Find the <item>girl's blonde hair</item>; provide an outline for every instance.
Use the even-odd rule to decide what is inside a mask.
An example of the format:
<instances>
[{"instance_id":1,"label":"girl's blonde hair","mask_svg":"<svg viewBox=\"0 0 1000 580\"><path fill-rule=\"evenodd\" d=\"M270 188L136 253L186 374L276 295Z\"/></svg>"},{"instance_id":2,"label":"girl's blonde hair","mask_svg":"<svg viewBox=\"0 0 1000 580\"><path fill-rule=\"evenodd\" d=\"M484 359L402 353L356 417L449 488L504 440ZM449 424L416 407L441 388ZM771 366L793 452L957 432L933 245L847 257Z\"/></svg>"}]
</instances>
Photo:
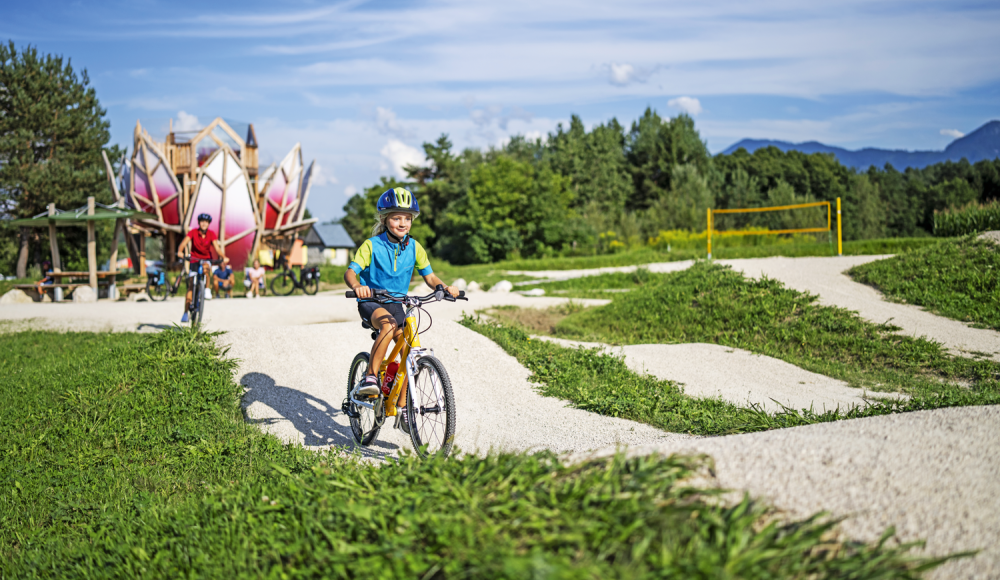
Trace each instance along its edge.
<instances>
[{"instance_id":1,"label":"girl's blonde hair","mask_svg":"<svg viewBox=\"0 0 1000 580\"><path fill-rule=\"evenodd\" d=\"M372 228L371 233L371 237L375 237L386 231L385 221L389 214L376 214L375 218L375 222Z\"/></svg>"}]
</instances>

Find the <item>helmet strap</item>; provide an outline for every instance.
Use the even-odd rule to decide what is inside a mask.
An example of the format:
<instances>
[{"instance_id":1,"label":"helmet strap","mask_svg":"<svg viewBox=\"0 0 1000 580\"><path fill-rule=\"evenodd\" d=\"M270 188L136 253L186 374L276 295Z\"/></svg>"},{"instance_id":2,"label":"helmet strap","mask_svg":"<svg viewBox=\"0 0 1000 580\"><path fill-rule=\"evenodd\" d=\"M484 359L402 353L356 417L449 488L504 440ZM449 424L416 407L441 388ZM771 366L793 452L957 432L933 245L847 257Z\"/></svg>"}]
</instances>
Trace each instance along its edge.
<instances>
[{"instance_id":1,"label":"helmet strap","mask_svg":"<svg viewBox=\"0 0 1000 580\"><path fill-rule=\"evenodd\" d=\"M390 229L386 229L387 236L391 242L396 243L401 245L401 249L405 249L407 245L410 236L407 233L403 238L399 238L392 233Z\"/></svg>"}]
</instances>

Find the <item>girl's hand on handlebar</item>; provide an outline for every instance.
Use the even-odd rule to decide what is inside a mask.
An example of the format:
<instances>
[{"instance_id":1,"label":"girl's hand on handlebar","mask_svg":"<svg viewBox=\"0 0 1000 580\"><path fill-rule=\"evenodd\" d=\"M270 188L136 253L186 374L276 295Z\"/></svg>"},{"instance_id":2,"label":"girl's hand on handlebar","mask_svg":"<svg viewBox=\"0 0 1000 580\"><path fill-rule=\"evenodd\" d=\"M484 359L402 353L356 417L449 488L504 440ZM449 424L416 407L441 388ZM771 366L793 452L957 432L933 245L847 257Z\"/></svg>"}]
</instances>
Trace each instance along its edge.
<instances>
[{"instance_id":1,"label":"girl's hand on handlebar","mask_svg":"<svg viewBox=\"0 0 1000 580\"><path fill-rule=\"evenodd\" d=\"M457 298L459 295L460 290L456 287L452 286L446 286L446 291L453 297Z\"/></svg>"},{"instance_id":2,"label":"girl's hand on handlebar","mask_svg":"<svg viewBox=\"0 0 1000 580\"><path fill-rule=\"evenodd\" d=\"M371 289L367 286L360 286L354 289L357 298L362 299L368 299L372 297L372 293Z\"/></svg>"}]
</instances>

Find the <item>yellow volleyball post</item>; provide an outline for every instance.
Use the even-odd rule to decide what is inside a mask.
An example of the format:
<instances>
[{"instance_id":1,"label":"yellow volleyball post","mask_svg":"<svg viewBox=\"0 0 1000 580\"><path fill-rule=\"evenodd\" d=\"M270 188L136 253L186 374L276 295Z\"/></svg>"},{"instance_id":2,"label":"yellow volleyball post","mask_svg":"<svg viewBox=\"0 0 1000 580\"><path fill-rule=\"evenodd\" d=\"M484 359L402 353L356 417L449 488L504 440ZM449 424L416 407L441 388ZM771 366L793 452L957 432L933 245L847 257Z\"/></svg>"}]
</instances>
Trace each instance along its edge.
<instances>
[{"instance_id":1,"label":"yellow volleyball post","mask_svg":"<svg viewBox=\"0 0 1000 580\"><path fill-rule=\"evenodd\" d=\"M842 238L841 215L841 201L840 197L837 197L837 238L838 256L842 256Z\"/></svg>"},{"instance_id":2,"label":"yellow volleyball post","mask_svg":"<svg viewBox=\"0 0 1000 580\"><path fill-rule=\"evenodd\" d=\"M711 242L712 234L712 212L711 208L707 208L707 257L710 261L712 258Z\"/></svg>"}]
</instances>

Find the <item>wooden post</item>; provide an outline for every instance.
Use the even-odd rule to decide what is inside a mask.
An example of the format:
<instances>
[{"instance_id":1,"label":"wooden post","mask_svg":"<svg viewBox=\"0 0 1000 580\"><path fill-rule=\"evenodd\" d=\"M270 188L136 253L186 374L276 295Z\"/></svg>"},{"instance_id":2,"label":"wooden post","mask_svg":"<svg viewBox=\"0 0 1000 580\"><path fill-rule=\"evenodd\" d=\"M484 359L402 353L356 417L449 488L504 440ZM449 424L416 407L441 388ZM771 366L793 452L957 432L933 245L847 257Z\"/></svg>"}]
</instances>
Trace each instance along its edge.
<instances>
[{"instance_id":1,"label":"wooden post","mask_svg":"<svg viewBox=\"0 0 1000 580\"><path fill-rule=\"evenodd\" d=\"M87 220L87 247L89 280L89 284L97 295L98 288L97 281L97 266L96 247L95 226L93 220ZM87 212L87 216L93 216L95 212L95 198L91 196L87 198L88 205Z\"/></svg>"},{"instance_id":2,"label":"wooden post","mask_svg":"<svg viewBox=\"0 0 1000 580\"><path fill-rule=\"evenodd\" d=\"M146 252L145 248L146 246L145 233L141 231L139 239L139 273L140 277L145 278L146 274Z\"/></svg>"},{"instance_id":3,"label":"wooden post","mask_svg":"<svg viewBox=\"0 0 1000 580\"><path fill-rule=\"evenodd\" d=\"M115 277L117 272L118 248L118 238L119 232L124 228L124 220L120 219L116 219L113 231L113 237L110 244L109 271L111 275L109 289L108 298L113 301L118 299L118 294Z\"/></svg>"},{"instance_id":4,"label":"wooden post","mask_svg":"<svg viewBox=\"0 0 1000 580\"><path fill-rule=\"evenodd\" d=\"M58 248L58 244L56 234L56 227L53 221L50 220L48 225L50 246L50 250L52 259L53 271L57 273L61 271L61 261ZM55 204L51 202L48 206L48 214L50 218L55 216Z\"/></svg>"}]
</instances>

